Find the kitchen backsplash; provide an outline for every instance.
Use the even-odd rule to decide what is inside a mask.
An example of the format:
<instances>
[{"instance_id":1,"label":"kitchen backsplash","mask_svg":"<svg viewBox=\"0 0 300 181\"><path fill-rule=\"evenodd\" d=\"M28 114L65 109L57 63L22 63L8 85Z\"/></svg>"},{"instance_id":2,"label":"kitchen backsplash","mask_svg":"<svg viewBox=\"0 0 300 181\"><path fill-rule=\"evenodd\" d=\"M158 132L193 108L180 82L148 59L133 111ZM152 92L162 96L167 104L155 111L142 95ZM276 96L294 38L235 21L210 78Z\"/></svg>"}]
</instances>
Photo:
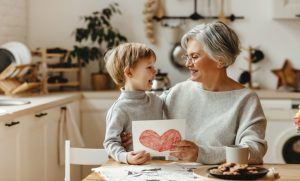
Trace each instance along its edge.
<instances>
[{"instance_id":1,"label":"kitchen backsplash","mask_svg":"<svg viewBox=\"0 0 300 181\"><path fill-rule=\"evenodd\" d=\"M101 9L110 3L110 1L92 0L88 1L76 0L0 0L0 45L9 40L25 42L30 48L43 47L55 47L72 48L74 44L74 30L79 24L81 16L97 10ZM300 42L300 20L274 19L272 13L274 0L254 0L250 1L228 0L225 5L225 15L232 13L239 16L244 16L245 19L237 20L229 24L238 34L244 48L250 46L261 49L265 54L265 59L254 68L255 72L252 78L256 82L260 84L261 88L276 89L277 81L277 77L270 71L273 69L280 69L285 59L289 59L295 69L300 69L300 56L299 52ZM155 50L157 57L156 67L168 73L172 85L187 79L189 76L189 72L179 70L173 66L170 60L170 54L175 41L170 41L170 37L172 28L163 26L159 23L155 23L155 27L157 28L156 35L159 41L157 45L151 45L145 35L143 19L143 9L145 1L133 0L134 6L126 1L120 0L113 0L118 3L123 14L114 18L112 22L117 28L122 29L129 41L145 43ZM175 1L165 1L165 7L167 15L173 16L188 15L193 11L193 1L173 0ZM243 51L233 66L227 70L229 75L237 80L242 71L247 68L245 57L247 57L247 52ZM97 72L97 62L93 62L82 70L84 80L82 86L85 89L91 89L90 78L90 73ZM208 2L218 2L214 1L198 0L198 9L199 13L217 15L220 8L205 8ZM201 21L193 21L183 22L181 28L184 32L196 24L205 22L206 20ZM297 1L289 1L288 3L299 7L300 5ZM130 21L124 21L124 19L130 19ZM173 22L175 25L179 22Z\"/></svg>"},{"instance_id":2,"label":"kitchen backsplash","mask_svg":"<svg viewBox=\"0 0 300 181\"><path fill-rule=\"evenodd\" d=\"M27 14L28 8L28 1L26 0L1 0L0 7L0 23L1 21L0 28L0 45L5 43L9 41L17 41L26 42L27 40L27 36L28 18Z\"/></svg>"}]
</instances>

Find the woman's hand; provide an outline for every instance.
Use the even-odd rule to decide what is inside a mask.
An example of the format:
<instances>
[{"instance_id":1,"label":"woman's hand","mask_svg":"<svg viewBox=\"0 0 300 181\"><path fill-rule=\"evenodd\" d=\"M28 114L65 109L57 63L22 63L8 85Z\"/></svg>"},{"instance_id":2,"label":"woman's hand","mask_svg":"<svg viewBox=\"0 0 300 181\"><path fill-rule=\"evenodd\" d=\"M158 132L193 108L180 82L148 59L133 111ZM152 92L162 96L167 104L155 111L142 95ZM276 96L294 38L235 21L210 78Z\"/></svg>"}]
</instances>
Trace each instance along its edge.
<instances>
[{"instance_id":1,"label":"woman's hand","mask_svg":"<svg viewBox=\"0 0 300 181\"><path fill-rule=\"evenodd\" d=\"M132 136L130 132L122 132L121 135L121 139L122 145L125 149L126 151L130 151L128 150L130 145L131 145L132 141Z\"/></svg>"},{"instance_id":2,"label":"woman's hand","mask_svg":"<svg viewBox=\"0 0 300 181\"><path fill-rule=\"evenodd\" d=\"M128 164L134 165L138 165L143 164L146 162L150 160L150 154L145 152L146 151L141 151L137 152L131 151L132 152L128 152L127 156L127 160Z\"/></svg>"},{"instance_id":3,"label":"woman's hand","mask_svg":"<svg viewBox=\"0 0 300 181\"><path fill-rule=\"evenodd\" d=\"M198 150L199 150L198 146L194 143L190 141L184 140L183 140L179 142L175 144L174 143L175 149L175 150L170 153L170 155L175 157L179 159L180 160L188 161L192 162L196 162L198 157Z\"/></svg>"}]
</instances>

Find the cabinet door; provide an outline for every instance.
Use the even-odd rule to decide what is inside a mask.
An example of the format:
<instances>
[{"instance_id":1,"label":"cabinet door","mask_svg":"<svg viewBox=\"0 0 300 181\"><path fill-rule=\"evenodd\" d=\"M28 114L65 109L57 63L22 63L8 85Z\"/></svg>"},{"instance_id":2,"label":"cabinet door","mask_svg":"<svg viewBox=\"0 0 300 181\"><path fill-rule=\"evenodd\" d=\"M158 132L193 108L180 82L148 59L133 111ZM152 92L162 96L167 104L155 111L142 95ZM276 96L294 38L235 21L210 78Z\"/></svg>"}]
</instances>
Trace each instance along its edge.
<instances>
[{"instance_id":1,"label":"cabinet door","mask_svg":"<svg viewBox=\"0 0 300 181\"><path fill-rule=\"evenodd\" d=\"M108 110L112 105L115 101L115 99L93 99L89 100L87 99L82 101L81 105L82 115L81 119L82 121L82 129L84 140L86 144L87 147L94 148L103 148L103 143L105 135L106 121L106 115Z\"/></svg>"},{"instance_id":2,"label":"cabinet door","mask_svg":"<svg viewBox=\"0 0 300 181\"><path fill-rule=\"evenodd\" d=\"M20 152L21 150L20 157L20 174L22 181L41 180L46 180L46 161L45 157L46 153L46 123L42 120L36 118L33 114L28 116L24 116L16 119L23 123L21 131L20 129Z\"/></svg>"},{"instance_id":3,"label":"cabinet door","mask_svg":"<svg viewBox=\"0 0 300 181\"><path fill-rule=\"evenodd\" d=\"M78 125L80 124L79 121L80 118L79 103L78 101L66 105L62 106L48 110L42 112L49 113L43 118L45 123L47 123L46 136L46 158L47 162L46 169L47 180L49 181L60 180L64 180L64 165L60 165L58 158L59 154L60 151L64 151L64 147L60 150L59 150L58 146L59 136L59 121L61 114L61 108L64 107L68 106L68 108L70 108L74 118L75 118ZM76 166L72 165L71 168L71 180L74 181L79 181L81 177L80 166Z\"/></svg>"},{"instance_id":4,"label":"cabinet door","mask_svg":"<svg viewBox=\"0 0 300 181\"><path fill-rule=\"evenodd\" d=\"M0 176L0 180L7 181L13 181L20 180L19 169L20 150L19 147L19 136L18 132L21 125L20 123L12 126L7 125L11 125L12 121L1 121L0 124Z\"/></svg>"},{"instance_id":5,"label":"cabinet door","mask_svg":"<svg viewBox=\"0 0 300 181\"><path fill-rule=\"evenodd\" d=\"M37 114L37 115L42 114L48 114L44 116L36 119L40 119L40 121L45 122L46 126L46 130L45 135L46 133L45 144L46 150L45 155L46 163L45 167L46 171L46 177L48 181L57 180L63 180L64 178L64 166L59 164L58 157L58 135L59 125L60 111L60 107L50 109Z\"/></svg>"},{"instance_id":6,"label":"cabinet door","mask_svg":"<svg viewBox=\"0 0 300 181\"><path fill-rule=\"evenodd\" d=\"M296 19L296 18L300 19L300 0L272 0L273 6L273 17L277 19Z\"/></svg>"},{"instance_id":7,"label":"cabinet door","mask_svg":"<svg viewBox=\"0 0 300 181\"><path fill-rule=\"evenodd\" d=\"M103 148L103 143L105 135L106 121L106 115L108 110L112 105L115 101L116 99L110 98L112 99L85 99L81 101L81 112L82 130L83 136L86 146L86 147L95 148ZM96 166L83 166L82 173L82 178L86 177L91 172L90 169Z\"/></svg>"}]
</instances>

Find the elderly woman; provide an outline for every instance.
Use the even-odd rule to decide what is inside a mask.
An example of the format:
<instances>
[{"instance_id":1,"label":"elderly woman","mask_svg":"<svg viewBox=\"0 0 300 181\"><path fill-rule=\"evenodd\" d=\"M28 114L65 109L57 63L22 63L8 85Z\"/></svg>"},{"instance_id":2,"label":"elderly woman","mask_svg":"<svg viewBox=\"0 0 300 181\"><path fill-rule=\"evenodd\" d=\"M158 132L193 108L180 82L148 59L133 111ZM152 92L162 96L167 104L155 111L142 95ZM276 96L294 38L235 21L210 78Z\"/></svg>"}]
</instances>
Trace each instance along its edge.
<instances>
[{"instance_id":1,"label":"elderly woman","mask_svg":"<svg viewBox=\"0 0 300 181\"><path fill-rule=\"evenodd\" d=\"M167 119L178 118L182 118L186 119L186 139L176 144L176 150L170 154L182 160L200 162L206 164L217 164L225 161L225 150L224 146L231 145L248 145L250 153L249 163L262 163L262 159L267 149L267 144L264 139L266 124L266 120L261 107L260 101L255 93L228 77L226 71L229 66L234 63L236 58L240 52L239 38L234 31L224 24L220 22L215 23L199 25L193 28L182 37L181 44L187 53L184 57L186 64L190 71L190 80L185 81L176 85L162 95L165 105L165 115ZM124 137L124 143L126 143L126 137Z\"/></svg>"}]
</instances>

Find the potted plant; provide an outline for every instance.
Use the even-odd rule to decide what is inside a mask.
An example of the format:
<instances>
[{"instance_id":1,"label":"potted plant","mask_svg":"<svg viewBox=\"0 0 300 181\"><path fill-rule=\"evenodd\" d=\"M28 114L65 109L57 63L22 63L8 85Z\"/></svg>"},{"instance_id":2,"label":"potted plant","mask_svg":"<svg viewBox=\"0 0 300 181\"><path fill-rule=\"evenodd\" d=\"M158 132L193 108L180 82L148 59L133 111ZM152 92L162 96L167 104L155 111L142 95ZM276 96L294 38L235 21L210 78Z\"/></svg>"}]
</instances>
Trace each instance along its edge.
<instances>
[{"instance_id":1,"label":"potted plant","mask_svg":"<svg viewBox=\"0 0 300 181\"><path fill-rule=\"evenodd\" d=\"M91 61L97 60L99 63L99 72L95 73L92 73L91 77L93 90L97 90L106 89L109 87L109 82L110 78L106 71L105 67L104 56L104 52L108 49L118 45L122 42L126 42L127 38L123 35L117 29L112 26L110 21L113 14L121 14L120 10L117 3L111 3L105 8L101 11L94 12L90 15L84 16L82 17L84 21L84 27L78 28L75 31L75 40L77 43L71 53L71 58L77 58L81 60L84 64L88 64L90 60Z\"/></svg>"}]
</instances>

